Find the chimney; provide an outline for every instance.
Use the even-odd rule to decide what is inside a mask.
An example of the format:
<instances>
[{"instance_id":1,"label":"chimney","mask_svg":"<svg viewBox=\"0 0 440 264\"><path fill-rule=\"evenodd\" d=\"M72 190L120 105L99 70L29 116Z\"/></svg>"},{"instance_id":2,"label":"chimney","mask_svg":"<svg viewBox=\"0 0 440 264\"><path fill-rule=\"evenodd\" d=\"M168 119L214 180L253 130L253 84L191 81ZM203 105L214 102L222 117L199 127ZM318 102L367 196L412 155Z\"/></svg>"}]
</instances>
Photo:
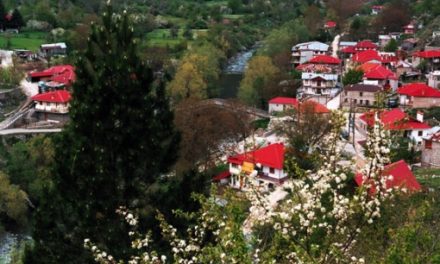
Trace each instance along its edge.
<instances>
[{"instance_id":1,"label":"chimney","mask_svg":"<svg viewBox=\"0 0 440 264\"><path fill-rule=\"evenodd\" d=\"M416 118L419 122L423 123L424 119L424 113L421 111L417 111L417 115Z\"/></svg>"}]
</instances>

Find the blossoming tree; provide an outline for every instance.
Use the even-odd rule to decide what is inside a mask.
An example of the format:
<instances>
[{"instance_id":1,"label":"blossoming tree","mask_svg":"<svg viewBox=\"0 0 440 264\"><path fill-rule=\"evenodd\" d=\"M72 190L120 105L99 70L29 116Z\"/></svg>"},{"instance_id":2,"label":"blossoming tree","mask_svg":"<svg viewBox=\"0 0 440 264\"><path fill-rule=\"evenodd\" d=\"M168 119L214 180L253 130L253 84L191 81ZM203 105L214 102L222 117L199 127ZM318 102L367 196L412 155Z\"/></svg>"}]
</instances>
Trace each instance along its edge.
<instances>
[{"instance_id":1,"label":"blossoming tree","mask_svg":"<svg viewBox=\"0 0 440 264\"><path fill-rule=\"evenodd\" d=\"M350 189L350 172L341 165L341 147L338 143L340 130L345 122L341 113L332 113L332 129L323 143L321 167L315 171L308 171L306 177L291 181L283 187L287 195L274 206L269 199L269 195L256 186L242 195L228 191L220 198L214 195L208 198L196 195L202 206L199 212L188 214L176 212L182 216L194 220L195 224L183 232L179 232L158 213L163 236L169 241L171 250L167 256L160 256L149 246L151 241L150 234L142 235L135 231L129 233L133 240L132 247L139 250L139 254L133 257L129 263L230 263L365 263L364 257L355 255L351 250L356 243L356 239L363 230L381 216L381 208L384 202L393 197L393 190L385 188L388 177L381 176L385 164L389 162L388 156L390 142L388 132L377 122L369 134L367 144L369 150L366 160L366 165L362 171L364 185L358 189ZM107 253L102 251L87 238L84 246L91 250L99 263L120 263ZM126 218L127 223L135 229L139 220L124 207L117 211Z\"/></svg>"}]
</instances>

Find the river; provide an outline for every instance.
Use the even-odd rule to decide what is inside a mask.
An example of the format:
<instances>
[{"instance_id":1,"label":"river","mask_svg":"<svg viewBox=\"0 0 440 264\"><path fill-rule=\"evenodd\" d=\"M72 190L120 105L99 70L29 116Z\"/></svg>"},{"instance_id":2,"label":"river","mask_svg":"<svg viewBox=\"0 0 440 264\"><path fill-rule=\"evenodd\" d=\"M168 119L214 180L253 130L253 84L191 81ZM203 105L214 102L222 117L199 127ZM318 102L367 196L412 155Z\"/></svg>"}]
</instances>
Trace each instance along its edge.
<instances>
[{"instance_id":1,"label":"river","mask_svg":"<svg viewBox=\"0 0 440 264\"><path fill-rule=\"evenodd\" d=\"M30 241L31 237L27 235L23 234L17 234L8 232L4 232L0 234L0 264L13 264L11 261L11 254L15 248L20 247L21 243L24 241Z\"/></svg>"},{"instance_id":2,"label":"river","mask_svg":"<svg viewBox=\"0 0 440 264\"><path fill-rule=\"evenodd\" d=\"M221 75L217 84L220 88L220 92L219 97L225 99L232 98L236 98L241 81L248 62L251 58L255 52L258 46L254 46L254 47L246 51L241 52L229 59L227 64Z\"/></svg>"}]
</instances>

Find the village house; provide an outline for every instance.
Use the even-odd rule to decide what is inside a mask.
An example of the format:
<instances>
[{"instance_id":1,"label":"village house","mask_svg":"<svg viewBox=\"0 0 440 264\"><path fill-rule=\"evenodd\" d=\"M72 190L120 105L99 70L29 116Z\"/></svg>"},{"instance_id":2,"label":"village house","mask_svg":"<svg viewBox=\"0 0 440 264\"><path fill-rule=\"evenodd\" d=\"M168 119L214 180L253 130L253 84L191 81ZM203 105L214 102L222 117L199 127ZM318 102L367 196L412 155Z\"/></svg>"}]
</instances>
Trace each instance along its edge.
<instances>
[{"instance_id":1,"label":"village house","mask_svg":"<svg viewBox=\"0 0 440 264\"><path fill-rule=\"evenodd\" d=\"M440 70L440 49L436 49L434 50L430 50L414 52L412 56L412 62L414 67L418 67L422 61L426 61L427 63L428 71L431 71Z\"/></svg>"},{"instance_id":2,"label":"village house","mask_svg":"<svg viewBox=\"0 0 440 264\"><path fill-rule=\"evenodd\" d=\"M354 47L355 51L357 52L369 50L378 50L378 46L370 40L365 40L358 42Z\"/></svg>"},{"instance_id":3,"label":"village house","mask_svg":"<svg viewBox=\"0 0 440 264\"><path fill-rule=\"evenodd\" d=\"M428 85L437 89L440 89L440 71L433 71L428 74Z\"/></svg>"},{"instance_id":4,"label":"village house","mask_svg":"<svg viewBox=\"0 0 440 264\"><path fill-rule=\"evenodd\" d=\"M409 165L403 160L401 160L394 163L386 165L381 173L381 177L387 177L385 188L387 189L396 188L405 189L410 192L415 192L421 190L421 186L412 172ZM355 181L358 186L362 186L364 183L369 181L368 179L364 179L364 175L361 173L357 173L355 176ZM373 187L368 191L373 194L376 192L375 186Z\"/></svg>"},{"instance_id":5,"label":"village house","mask_svg":"<svg viewBox=\"0 0 440 264\"><path fill-rule=\"evenodd\" d=\"M398 89L397 92L399 96L399 101L401 106L412 108L421 108L440 107L440 90L433 88L429 86L424 83L412 83L403 86Z\"/></svg>"},{"instance_id":6,"label":"village house","mask_svg":"<svg viewBox=\"0 0 440 264\"><path fill-rule=\"evenodd\" d=\"M289 110L304 111L310 108L314 113L321 114L326 114L331 112L325 105L319 103L312 100L305 101L300 103L296 98L284 97L275 97L269 101L269 113L272 114L278 113L285 112Z\"/></svg>"},{"instance_id":7,"label":"village house","mask_svg":"<svg viewBox=\"0 0 440 264\"><path fill-rule=\"evenodd\" d=\"M374 5L373 7L372 5L371 11L371 15L377 15L382 11L384 6L382 5Z\"/></svg>"},{"instance_id":8,"label":"village house","mask_svg":"<svg viewBox=\"0 0 440 264\"><path fill-rule=\"evenodd\" d=\"M35 110L37 114L37 118L40 120L52 120L64 122L68 120L69 103L71 99L71 95L68 91L64 90L56 90L58 91L53 91L35 95L31 98L35 104Z\"/></svg>"},{"instance_id":9,"label":"village house","mask_svg":"<svg viewBox=\"0 0 440 264\"><path fill-rule=\"evenodd\" d=\"M317 41L313 41L311 42L301 43L296 45L292 47L292 63L295 67L308 61L314 57L318 55L324 55L328 53L329 51L329 45Z\"/></svg>"},{"instance_id":10,"label":"village house","mask_svg":"<svg viewBox=\"0 0 440 264\"><path fill-rule=\"evenodd\" d=\"M44 57L59 56L63 56L67 55L67 45L63 42L59 43L43 44L40 47L40 51Z\"/></svg>"},{"instance_id":11,"label":"village house","mask_svg":"<svg viewBox=\"0 0 440 264\"><path fill-rule=\"evenodd\" d=\"M40 92L42 92L50 90L63 89L71 87L76 78L73 66L69 65L57 65L39 72L35 71L28 74L28 78L30 82L39 82Z\"/></svg>"},{"instance_id":12,"label":"village house","mask_svg":"<svg viewBox=\"0 0 440 264\"><path fill-rule=\"evenodd\" d=\"M360 84L349 85L343 88L345 89L341 94L341 106L346 108L349 107L371 107L375 105L376 101L376 95L384 89L377 85L372 85L364 84L360 83Z\"/></svg>"},{"instance_id":13,"label":"village house","mask_svg":"<svg viewBox=\"0 0 440 264\"><path fill-rule=\"evenodd\" d=\"M379 45L382 49L383 48L391 41L392 37L389 35L380 35L378 36L379 40Z\"/></svg>"},{"instance_id":14,"label":"village house","mask_svg":"<svg viewBox=\"0 0 440 264\"><path fill-rule=\"evenodd\" d=\"M297 65L296 69L303 72L329 73L341 73L341 62L342 61L337 58L327 55L319 55L314 57L310 60L303 64Z\"/></svg>"},{"instance_id":15,"label":"village house","mask_svg":"<svg viewBox=\"0 0 440 264\"><path fill-rule=\"evenodd\" d=\"M335 21L327 21L324 26L325 29L332 29L336 28L337 24Z\"/></svg>"},{"instance_id":16,"label":"village house","mask_svg":"<svg viewBox=\"0 0 440 264\"><path fill-rule=\"evenodd\" d=\"M403 136L407 137L414 141L418 145L422 145L423 139L428 133L431 128L428 124L424 123L423 118L423 113L419 112L417 115L417 120L410 117L400 109L394 109L392 110L386 110L379 113L378 114L374 111L367 112L360 116L356 121L356 126L361 134L366 135L369 128L373 127L375 122L375 116L378 115L378 121L383 125L385 129L392 131L399 131L403 132Z\"/></svg>"},{"instance_id":17,"label":"village house","mask_svg":"<svg viewBox=\"0 0 440 264\"><path fill-rule=\"evenodd\" d=\"M409 51L413 50L416 47L419 40L420 39L414 38L408 38L403 40L401 46L402 50Z\"/></svg>"},{"instance_id":18,"label":"village house","mask_svg":"<svg viewBox=\"0 0 440 264\"><path fill-rule=\"evenodd\" d=\"M403 27L404 33L405 34L410 35L414 35L416 31L416 28L414 23L412 21L410 24L406 25Z\"/></svg>"},{"instance_id":19,"label":"village house","mask_svg":"<svg viewBox=\"0 0 440 264\"><path fill-rule=\"evenodd\" d=\"M372 68L367 72L365 72L363 78L363 84L377 85L382 87L386 90L391 89L394 91L397 89L398 85L398 80L395 74L390 70L381 65L377 65L377 66Z\"/></svg>"},{"instance_id":20,"label":"village house","mask_svg":"<svg viewBox=\"0 0 440 264\"><path fill-rule=\"evenodd\" d=\"M309 95L314 95L321 96L332 97L337 94L340 89L338 86L338 80L339 74L318 73L314 73L302 72L302 87L298 90L298 94L302 97Z\"/></svg>"},{"instance_id":21,"label":"village house","mask_svg":"<svg viewBox=\"0 0 440 264\"><path fill-rule=\"evenodd\" d=\"M399 60L394 66L395 72L398 79L402 76L406 76L404 77L415 75L419 76L419 72L415 70L411 63L407 61L403 60Z\"/></svg>"},{"instance_id":22,"label":"village house","mask_svg":"<svg viewBox=\"0 0 440 264\"><path fill-rule=\"evenodd\" d=\"M229 170L230 178L229 185L234 188L246 190L252 186L257 186L265 189L266 190L270 190L277 186L281 185L288 179L288 175L285 173L283 168L284 164L284 158L285 148L282 143L274 143L252 151L237 155L228 158Z\"/></svg>"},{"instance_id":23,"label":"village house","mask_svg":"<svg viewBox=\"0 0 440 264\"><path fill-rule=\"evenodd\" d=\"M279 112L284 112L288 110L296 108L298 105L298 101L296 98L282 97L275 97L269 101L269 114L273 114Z\"/></svg>"},{"instance_id":24,"label":"village house","mask_svg":"<svg viewBox=\"0 0 440 264\"><path fill-rule=\"evenodd\" d=\"M438 131L438 132L428 136L424 139L423 143L421 159L422 167L439 168L440 170L440 131Z\"/></svg>"}]
</instances>

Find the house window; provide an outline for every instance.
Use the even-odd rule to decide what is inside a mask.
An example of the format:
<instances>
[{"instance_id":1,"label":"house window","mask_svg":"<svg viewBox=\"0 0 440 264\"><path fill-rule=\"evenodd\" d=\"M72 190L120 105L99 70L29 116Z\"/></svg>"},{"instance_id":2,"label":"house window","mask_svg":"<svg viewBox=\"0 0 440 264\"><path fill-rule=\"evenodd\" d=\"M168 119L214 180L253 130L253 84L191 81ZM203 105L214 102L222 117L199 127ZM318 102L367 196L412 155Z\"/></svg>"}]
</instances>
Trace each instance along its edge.
<instances>
[{"instance_id":1,"label":"house window","mask_svg":"<svg viewBox=\"0 0 440 264\"><path fill-rule=\"evenodd\" d=\"M423 136L423 131L418 131L418 136Z\"/></svg>"},{"instance_id":2,"label":"house window","mask_svg":"<svg viewBox=\"0 0 440 264\"><path fill-rule=\"evenodd\" d=\"M270 174L274 174L275 173L275 169L274 168L270 168L269 170Z\"/></svg>"},{"instance_id":3,"label":"house window","mask_svg":"<svg viewBox=\"0 0 440 264\"><path fill-rule=\"evenodd\" d=\"M355 105L357 103L357 99L355 99L353 101Z\"/></svg>"},{"instance_id":4,"label":"house window","mask_svg":"<svg viewBox=\"0 0 440 264\"><path fill-rule=\"evenodd\" d=\"M363 100L360 100L360 104L362 105L363 104Z\"/></svg>"},{"instance_id":5,"label":"house window","mask_svg":"<svg viewBox=\"0 0 440 264\"><path fill-rule=\"evenodd\" d=\"M231 167L234 168L238 168L238 165L236 164L231 164Z\"/></svg>"},{"instance_id":6,"label":"house window","mask_svg":"<svg viewBox=\"0 0 440 264\"><path fill-rule=\"evenodd\" d=\"M359 92L359 96L362 97L363 96L363 92Z\"/></svg>"},{"instance_id":7,"label":"house window","mask_svg":"<svg viewBox=\"0 0 440 264\"><path fill-rule=\"evenodd\" d=\"M317 86L320 87L321 87L321 80L318 80L317 82Z\"/></svg>"},{"instance_id":8,"label":"house window","mask_svg":"<svg viewBox=\"0 0 440 264\"><path fill-rule=\"evenodd\" d=\"M432 140L426 140L425 143L425 149L432 149Z\"/></svg>"},{"instance_id":9,"label":"house window","mask_svg":"<svg viewBox=\"0 0 440 264\"><path fill-rule=\"evenodd\" d=\"M366 100L365 103L368 107L369 105L369 100Z\"/></svg>"},{"instance_id":10,"label":"house window","mask_svg":"<svg viewBox=\"0 0 440 264\"><path fill-rule=\"evenodd\" d=\"M345 98L344 102L348 102L348 98Z\"/></svg>"}]
</instances>

